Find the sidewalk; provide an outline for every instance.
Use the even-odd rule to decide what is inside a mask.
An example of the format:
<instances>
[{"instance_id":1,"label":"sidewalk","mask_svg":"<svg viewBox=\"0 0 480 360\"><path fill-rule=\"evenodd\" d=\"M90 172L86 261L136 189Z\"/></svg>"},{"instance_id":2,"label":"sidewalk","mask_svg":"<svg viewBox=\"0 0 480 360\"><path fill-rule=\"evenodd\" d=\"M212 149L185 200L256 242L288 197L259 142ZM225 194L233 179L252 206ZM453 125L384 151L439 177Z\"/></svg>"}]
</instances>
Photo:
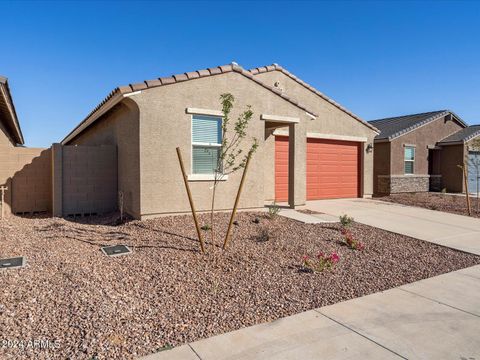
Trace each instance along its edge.
<instances>
[{"instance_id":1,"label":"sidewalk","mask_svg":"<svg viewBox=\"0 0 480 360\"><path fill-rule=\"evenodd\" d=\"M174 360L255 359L347 359L365 358L372 359L467 359L480 358L480 265L427 279L389 290L298 314L269 323L254 326L202 340L167 351L147 356L144 360L157 360L170 359Z\"/></svg>"}]
</instances>

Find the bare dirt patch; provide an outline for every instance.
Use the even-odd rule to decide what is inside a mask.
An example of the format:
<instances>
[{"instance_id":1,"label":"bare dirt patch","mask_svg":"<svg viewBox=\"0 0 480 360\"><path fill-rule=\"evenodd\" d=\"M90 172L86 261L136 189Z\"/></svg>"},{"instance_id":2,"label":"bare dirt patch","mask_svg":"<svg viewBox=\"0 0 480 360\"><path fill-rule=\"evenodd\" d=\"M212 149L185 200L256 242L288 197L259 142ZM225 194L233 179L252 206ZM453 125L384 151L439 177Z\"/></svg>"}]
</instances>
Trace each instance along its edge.
<instances>
[{"instance_id":1,"label":"bare dirt patch","mask_svg":"<svg viewBox=\"0 0 480 360\"><path fill-rule=\"evenodd\" d=\"M134 221L118 226L88 224L48 218L40 219L11 218L0 223L0 253L1 257L23 255L28 259L24 269L0 271L0 324L3 340L58 340L58 349L0 348L0 358L39 359L128 359L154 352L167 345L177 345L371 293L480 263L479 257L355 223L351 230L366 247L364 251L354 251L342 244L337 224L303 224L279 216L272 220L264 213L239 213L232 246L225 252L207 242L208 255L199 253L191 216L166 217L142 222ZM334 268L320 273L303 273L300 267L303 254L314 256L320 251L326 253L337 252L340 259ZM126 244L134 251L130 256L107 257L99 250L102 245ZM218 222L222 229L226 229L228 214L217 214ZM202 225L207 222L207 216L201 216Z\"/></svg>"},{"instance_id":2,"label":"bare dirt patch","mask_svg":"<svg viewBox=\"0 0 480 360\"><path fill-rule=\"evenodd\" d=\"M468 216L466 201L465 196L450 195L439 193L405 193L403 194L394 194L387 196L376 198L379 200L424 208ZM480 217L480 213L477 209L477 201L476 197L470 197L471 201L472 216ZM478 205L480 205L479 201Z\"/></svg>"}]
</instances>

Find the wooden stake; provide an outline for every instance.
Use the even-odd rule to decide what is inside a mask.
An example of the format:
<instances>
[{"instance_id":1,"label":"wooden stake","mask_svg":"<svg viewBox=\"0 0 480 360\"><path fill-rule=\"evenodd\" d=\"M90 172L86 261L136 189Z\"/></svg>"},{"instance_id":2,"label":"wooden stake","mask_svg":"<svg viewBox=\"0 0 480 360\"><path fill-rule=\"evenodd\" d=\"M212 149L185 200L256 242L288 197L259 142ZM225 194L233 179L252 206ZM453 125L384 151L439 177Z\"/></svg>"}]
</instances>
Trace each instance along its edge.
<instances>
[{"instance_id":1,"label":"wooden stake","mask_svg":"<svg viewBox=\"0 0 480 360\"><path fill-rule=\"evenodd\" d=\"M196 228L199 240L202 253L205 253L205 249L203 240L200 227L198 221L194 204L189 186L188 181L188 179L185 170L181 153L179 146L176 149L181 169L189 201Z\"/></svg>"},{"instance_id":2,"label":"wooden stake","mask_svg":"<svg viewBox=\"0 0 480 360\"><path fill-rule=\"evenodd\" d=\"M2 185L0 188L1 194L1 219L4 219L4 199L5 199L4 195L6 190L9 188Z\"/></svg>"},{"instance_id":3,"label":"wooden stake","mask_svg":"<svg viewBox=\"0 0 480 360\"><path fill-rule=\"evenodd\" d=\"M234 205L229 223L226 235L224 240L223 249L225 250L230 237L231 230L236 213L239 201L246 176L246 175L248 168L249 163L251 158L251 154L249 154L247 158L247 159L238 190Z\"/></svg>"},{"instance_id":4,"label":"wooden stake","mask_svg":"<svg viewBox=\"0 0 480 360\"><path fill-rule=\"evenodd\" d=\"M464 181L466 192L466 197L467 205L468 215L471 216L471 207L469 195L467 172L467 163L465 162L463 167L464 177Z\"/></svg>"}]
</instances>

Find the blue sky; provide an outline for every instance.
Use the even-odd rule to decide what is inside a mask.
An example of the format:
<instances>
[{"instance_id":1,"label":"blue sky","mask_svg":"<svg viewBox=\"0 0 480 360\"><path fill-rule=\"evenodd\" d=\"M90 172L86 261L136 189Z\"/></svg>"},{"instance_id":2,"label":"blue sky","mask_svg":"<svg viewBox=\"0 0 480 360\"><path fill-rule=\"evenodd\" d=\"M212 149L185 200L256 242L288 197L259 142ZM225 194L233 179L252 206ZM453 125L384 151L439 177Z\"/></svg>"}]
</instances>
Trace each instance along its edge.
<instances>
[{"instance_id":1,"label":"blue sky","mask_svg":"<svg viewBox=\"0 0 480 360\"><path fill-rule=\"evenodd\" d=\"M245 68L278 63L366 120L396 115L449 108L470 124L480 123L480 2L391 2L199 2L37 2L0 2L2 18L2 53L0 57L0 74L8 77L27 146L46 146L59 141L77 124L116 86L237 61Z\"/></svg>"}]
</instances>

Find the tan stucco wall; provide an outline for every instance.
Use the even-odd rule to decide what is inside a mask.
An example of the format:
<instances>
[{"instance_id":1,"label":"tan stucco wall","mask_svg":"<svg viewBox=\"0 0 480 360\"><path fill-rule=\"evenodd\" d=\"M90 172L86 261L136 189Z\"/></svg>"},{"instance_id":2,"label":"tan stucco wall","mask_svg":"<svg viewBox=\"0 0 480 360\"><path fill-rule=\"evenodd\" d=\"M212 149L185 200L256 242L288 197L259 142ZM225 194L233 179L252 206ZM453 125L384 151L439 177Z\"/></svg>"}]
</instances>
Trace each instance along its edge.
<instances>
[{"instance_id":1,"label":"tan stucco wall","mask_svg":"<svg viewBox=\"0 0 480 360\"><path fill-rule=\"evenodd\" d=\"M364 137L368 138L366 144L372 144L376 134L372 129L367 126L314 93L289 77L280 71L272 71L255 75L259 79L268 85L272 86L278 81L285 94L295 99L310 109L318 115L317 119L307 121L307 132L345 136ZM365 152L366 145L363 148L363 169L362 179L364 196L372 195L373 190L373 152ZM266 182L266 188L274 188L274 177ZM274 147L271 143L274 139L269 138L268 150L273 152ZM273 194L268 194L272 198ZM273 165L269 164L270 168Z\"/></svg>"},{"instance_id":2,"label":"tan stucco wall","mask_svg":"<svg viewBox=\"0 0 480 360\"><path fill-rule=\"evenodd\" d=\"M453 120L445 120L445 118L440 118L414 130L391 141L391 175L404 175L404 146L407 144L415 145L415 160L414 171L415 175L428 175L428 150L427 146L435 146L437 142L456 132L463 127Z\"/></svg>"},{"instance_id":3,"label":"tan stucco wall","mask_svg":"<svg viewBox=\"0 0 480 360\"><path fill-rule=\"evenodd\" d=\"M0 185L5 185L9 188L5 193L5 211L7 215L13 212L22 213L47 212L51 210L51 160L50 149L36 148L8 147L0 147Z\"/></svg>"},{"instance_id":4,"label":"tan stucco wall","mask_svg":"<svg viewBox=\"0 0 480 360\"><path fill-rule=\"evenodd\" d=\"M139 113L138 108L134 102L129 99L124 99L121 103L107 113L92 126L70 142L69 145L116 145L117 149L118 177L118 191L122 191L124 195L124 205L125 211L135 217L140 217L140 162Z\"/></svg>"},{"instance_id":5,"label":"tan stucco wall","mask_svg":"<svg viewBox=\"0 0 480 360\"><path fill-rule=\"evenodd\" d=\"M251 163L240 203L240 208L258 208L264 206L265 194L265 173L270 170L264 169L267 158L274 155L266 152L266 146L263 141L265 134L265 121L260 119L260 114L280 115L300 118L301 122L297 126L297 136L305 138L307 116L302 110L261 86L239 74L233 73L207 77L150 89L131 97L138 105L140 110L141 206L142 218L165 213L188 212L189 206L175 149L180 146L187 171L191 168L191 115L186 113L186 107L221 110L219 99L220 94L228 92L233 94L236 99L232 116L233 121L250 104L254 112L244 144L244 151L249 146L252 137L258 138L260 145ZM229 176L227 181L220 183L217 193L216 209L226 209L232 207L241 175L241 171ZM211 182L190 181L190 185L196 205L199 210L208 210L211 200ZM305 161L296 161L297 168L296 177L296 204L305 203ZM304 157L306 142L302 141L298 146L299 158Z\"/></svg>"}]
</instances>

